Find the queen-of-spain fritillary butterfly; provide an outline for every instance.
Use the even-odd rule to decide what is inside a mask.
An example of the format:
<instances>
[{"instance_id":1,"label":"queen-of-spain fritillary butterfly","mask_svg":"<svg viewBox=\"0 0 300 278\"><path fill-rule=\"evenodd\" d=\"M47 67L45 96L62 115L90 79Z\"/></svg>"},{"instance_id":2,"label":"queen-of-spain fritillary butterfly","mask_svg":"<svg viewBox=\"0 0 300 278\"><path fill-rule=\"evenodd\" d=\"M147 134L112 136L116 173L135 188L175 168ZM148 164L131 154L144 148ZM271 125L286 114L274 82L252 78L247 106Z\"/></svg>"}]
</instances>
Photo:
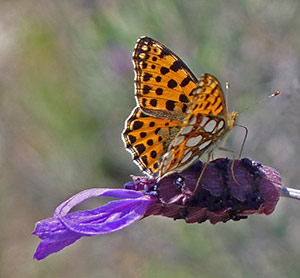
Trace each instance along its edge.
<instances>
[{"instance_id":1,"label":"queen-of-spain fritillary butterfly","mask_svg":"<svg viewBox=\"0 0 300 278\"><path fill-rule=\"evenodd\" d=\"M135 163L147 174L161 178L169 174L182 171L200 159L205 153L209 154L233 127L237 116L237 112L232 112L228 116L224 95L219 82L214 76L206 73L198 80L182 60L164 45L148 37L141 37L137 42L133 54L133 59L135 75L135 93L137 104L126 121L123 136L126 148L131 152Z\"/></svg>"}]
</instances>

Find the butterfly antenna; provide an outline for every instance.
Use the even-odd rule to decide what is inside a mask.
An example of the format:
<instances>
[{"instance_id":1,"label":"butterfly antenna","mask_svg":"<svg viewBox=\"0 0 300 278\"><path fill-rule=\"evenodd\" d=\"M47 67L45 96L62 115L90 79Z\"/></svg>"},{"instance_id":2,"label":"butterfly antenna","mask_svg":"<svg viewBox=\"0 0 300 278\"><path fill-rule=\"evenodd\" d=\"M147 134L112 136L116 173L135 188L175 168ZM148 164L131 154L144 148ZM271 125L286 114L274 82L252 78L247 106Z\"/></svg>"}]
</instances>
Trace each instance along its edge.
<instances>
[{"instance_id":1,"label":"butterfly antenna","mask_svg":"<svg viewBox=\"0 0 300 278\"><path fill-rule=\"evenodd\" d=\"M227 104L227 100L229 93L230 83L227 81L226 80L225 87L225 92L226 98L226 102Z\"/></svg>"},{"instance_id":2,"label":"butterfly antenna","mask_svg":"<svg viewBox=\"0 0 300 278\"><path fill-rule=\"evenodd\" d=\"M230 84L227 80L226 82L226 94L227 94L229 90Z\"/></svg>"},{"instance_id":3,"label":"butterfly antenna","mask_svg":"<svg viewBox=\"0 0 300 278\"><path fill-rule=\"evenodd\" d=\"M238 113L241 114L241 113L253 108L255 106L267 100L268 99L272 98L279 95L280 93L281 92L277 91L276 92L270 95L269 96L262 99L255 103L243 110Z\"/></svg>"}]
</instances>

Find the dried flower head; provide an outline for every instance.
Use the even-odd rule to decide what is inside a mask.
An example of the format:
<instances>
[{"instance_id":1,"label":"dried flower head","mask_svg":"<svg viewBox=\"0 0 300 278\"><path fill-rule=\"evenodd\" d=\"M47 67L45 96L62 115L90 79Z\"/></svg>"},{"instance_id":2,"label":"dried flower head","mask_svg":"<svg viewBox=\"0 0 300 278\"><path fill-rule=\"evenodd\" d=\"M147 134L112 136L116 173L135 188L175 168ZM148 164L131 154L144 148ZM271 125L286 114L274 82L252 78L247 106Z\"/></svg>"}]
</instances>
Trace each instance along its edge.
<instances>
[{"instance_id":1,"label":"dried flower head","mask_svg":"<svg viewBox=\"0 0 300 278\"><path fill-rule=\"evenodd\" d=\"M168 176L157 183L157 192L160 203L155 209L151 208L147 211L146 215L157 214L176 219L184 219L188 223L203 222L208 220L213 224L220 222L226 222L231 219L236 220L243 219L252 214L268 214L272 213L279 199L281 191L281 179L279 173L275 170L245 158L245 159L234 161L234 178L231 169L233 161L228 159L218 159L210 162L206 168L200 181L200 185L194 193L194 191L200 174L203 168L203 163L199 162L190 167L181 173L175 173Z\"/></svg>"}]
</instances>

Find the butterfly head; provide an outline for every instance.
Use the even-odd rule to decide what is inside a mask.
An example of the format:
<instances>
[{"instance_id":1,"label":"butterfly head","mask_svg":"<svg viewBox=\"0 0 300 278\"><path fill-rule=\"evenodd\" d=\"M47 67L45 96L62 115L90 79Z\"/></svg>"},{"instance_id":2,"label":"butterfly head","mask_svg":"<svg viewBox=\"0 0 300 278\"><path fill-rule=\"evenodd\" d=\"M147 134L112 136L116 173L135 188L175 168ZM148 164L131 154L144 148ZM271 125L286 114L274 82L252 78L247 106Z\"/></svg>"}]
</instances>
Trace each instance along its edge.
<instances>
[{"instance_id":1,"label":"butterfly head","mask_svg":"<svg viewBox=\"0 0 300 278\"><path fill-rule=\"evenodd\" d=\"M232 129L235 124L237 118L238 112L233 111L233 112L230 113L228 117L228 125L229 129Z\"/></svg>"}]
</instances>

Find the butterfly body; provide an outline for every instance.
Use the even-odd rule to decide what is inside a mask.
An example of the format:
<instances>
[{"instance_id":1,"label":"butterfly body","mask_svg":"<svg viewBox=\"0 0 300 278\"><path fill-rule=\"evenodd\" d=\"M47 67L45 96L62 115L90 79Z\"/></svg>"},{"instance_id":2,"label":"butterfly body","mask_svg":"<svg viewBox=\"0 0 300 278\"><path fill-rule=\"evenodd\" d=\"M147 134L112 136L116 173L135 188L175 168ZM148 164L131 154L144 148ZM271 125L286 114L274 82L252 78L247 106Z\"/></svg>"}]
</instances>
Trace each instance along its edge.
<instances>
[{"instance_id":1,"label":"butterfly body","mask_svg":"<svg viewBox=\"0 0 300 278\"><path fill-rule=\"evenodd\" d=\"M141 37L136 44L133 56L135 75L135 87L137 106L126 121L123 136L126 148L131 152L135 163L147 174L161 178L174 172L181 172L201 158L205 153L210 153L229 132L235 124L237 112L233 112L228 115L223 92L219 82L214 76L206 73L198 80L180 58L165 46L148 37Z\"/></svg>"}]
</instances>

